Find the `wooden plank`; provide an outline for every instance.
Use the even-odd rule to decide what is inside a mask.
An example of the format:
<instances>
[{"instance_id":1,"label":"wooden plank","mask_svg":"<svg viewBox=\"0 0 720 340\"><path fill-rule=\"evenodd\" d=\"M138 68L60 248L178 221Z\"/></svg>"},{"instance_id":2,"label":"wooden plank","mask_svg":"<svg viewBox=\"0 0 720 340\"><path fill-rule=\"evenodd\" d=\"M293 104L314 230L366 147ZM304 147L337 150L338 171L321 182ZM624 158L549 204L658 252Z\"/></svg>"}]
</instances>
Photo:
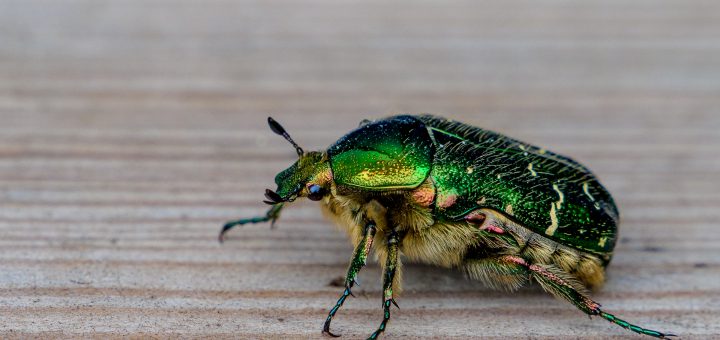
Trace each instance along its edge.
<instances>
[{"instance_id":1,"label":"wooden plank","mask_svg":"<svg viewBox=\"0 0 720 340\"><path fill-rule=\"evenodd\" d=\"M266 129L265 116L274 114L306 148L324 148L363 119L401 112L434 112L495 130L571 155L591 167L614 193L623 215L621 238L603 290L593 295L609 310L648 327L671 331L687 339L719 338L720 240L716 233L720 199L720 114L720 3L713 1L448 1L174 1L21 0L0 2L0 264L0 332L3 338L152 337L277 338L315 338L340 289L328 284L343 274L351 251L346 237L321 218L316 206L306 201L288 210L276 230L252 225L232 232L223 246L215 241L220 224L228 219L261 213L262 189L273 186L273 176L293 161L293 150ZM390 338L539 338L566 339L635 338L632 334L600 320L591 321L562 301L555 301L533 286L513 294L488 290L452 271L412 263L405 267L406 288L387 334ZM335 330L355 339L367 335L379 321L379 268L374 262L361 275L362 284L334 323Z\"/></svg>"}]
</instances>

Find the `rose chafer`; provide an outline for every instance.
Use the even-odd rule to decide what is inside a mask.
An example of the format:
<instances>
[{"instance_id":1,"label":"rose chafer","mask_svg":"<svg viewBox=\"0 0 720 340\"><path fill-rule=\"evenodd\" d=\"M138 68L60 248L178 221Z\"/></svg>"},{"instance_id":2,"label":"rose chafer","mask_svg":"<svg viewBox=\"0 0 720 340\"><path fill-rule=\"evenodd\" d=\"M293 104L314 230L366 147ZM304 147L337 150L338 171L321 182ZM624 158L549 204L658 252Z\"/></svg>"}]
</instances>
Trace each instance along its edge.
<instances>
[{"instance_id":1,"label":"rose chafer","mask_svg":"<svg viewBox=\"0 0 720 340\"><path fill-rule=\"evenodd\" d=\"M533 280L552 295L568 301L588 315L597 316L634 332L664 339L672 335L633 325L606 312L588 296L588 291L601 287L616 242L619 213L610 194L587 168L571 159L488 130L429 115L401 115L375 121L364 121L359 128L342 137L325 151L304 152L275 120L268 118L270 128L293 144L299 157L297 162L276 176L277 191L266 190L266 202L272 206L265 216L228 222L221 231L220 238L231 228L238 225L277 220L284 205L301 197L321 202L324 210L346 229L355 248L345 280L345 289L326 319L322 333L330 335L330 321L351 293L359 272L373 248L383 270L383 318L379 328L368 339L375 339L386 329L395 295L400 289L400 253L408 260L461 269L471 278L482 282L489 287L513 291Z\"/></svg>"}]
</instances>

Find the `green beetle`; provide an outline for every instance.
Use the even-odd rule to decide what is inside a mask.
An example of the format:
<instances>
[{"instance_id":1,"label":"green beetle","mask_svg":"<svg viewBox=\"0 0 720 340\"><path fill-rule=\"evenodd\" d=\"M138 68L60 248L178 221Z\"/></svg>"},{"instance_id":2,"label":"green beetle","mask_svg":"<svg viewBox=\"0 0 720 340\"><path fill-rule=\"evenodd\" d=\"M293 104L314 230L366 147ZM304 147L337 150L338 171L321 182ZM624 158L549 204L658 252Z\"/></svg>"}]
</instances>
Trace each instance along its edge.
<instances>
[{"instance_id":1,"label":"green beetle","mask_svg":"<svg viewBox=\"0 0 720 340\"><path fill-rule=\"evenodd\" d=\"M345 228L356 247L345 280L345 290L327 317L322 333L333 336L329 324L350 293L359 271L365 264L373 243L382 245L375 248L375 253L383 267L383 321L369 339L376 339L386 328L395 294L400 290L400 253L408 260L461 269L472 279L479 280L489 287L514 291L532 279L553 296L565 299L590 316L596 315L634 332L664 339L673 335L636 326L607 313L588 296L588 290L598 288L604 281L604 272L616 243L619 214L610 194L587 168L571 159L490 131L430 115L401 115L375 121L364 121L359 128L344 136L323 152L304 152L277 122L268 117L270 128L289 141L296 149L300 160L276 176L277 191L266 190L267 203L272 206L265 216L228 222L221 231L220 238L234 226L267 221L275 222L285 203L303 197L322 202L323 210Z\"/></svg>"}]
</instances>

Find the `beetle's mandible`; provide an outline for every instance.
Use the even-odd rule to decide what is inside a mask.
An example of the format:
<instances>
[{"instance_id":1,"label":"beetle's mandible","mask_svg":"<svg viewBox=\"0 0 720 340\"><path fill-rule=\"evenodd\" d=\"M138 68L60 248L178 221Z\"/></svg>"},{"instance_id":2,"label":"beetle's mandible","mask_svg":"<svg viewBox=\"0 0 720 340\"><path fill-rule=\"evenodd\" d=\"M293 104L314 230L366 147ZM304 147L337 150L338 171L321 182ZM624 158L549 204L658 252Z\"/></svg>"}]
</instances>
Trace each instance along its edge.
<instances>
[{"instance_id":1,"label":"beetle's mandible","mask_svg":"<svg viewBox=\"0 0 720 340\"><path fill-rule=\"evenodd\" d=\"M552 295L568 301L587 315L600 317L634 332L664 339L673 335L636 326L606 312L588 296L588 291L600 287L616 242L619 214L611 196L587 168L571 159L488 130L429 115L401 115L375 121L363 121L360 127L341 138L325 151L304 152L275 120L268 118L270 128L293 144L299 157L297 162L276 176L277 190L266 190L266 203L272 206L264 216L228 222L221 231L220 238L234 226L268 221L275 222L285 204L302 197L321 202L323 210L347 231L355 248L345 280L345 289L325 321L323 333L334 336L330 331L330 321L351 293L358 273L373 249L383 268L383 320L368 339L376 339L386 328L400 283L400 254L407 260L463 270L469 277L490 287L512 291L533 280Z\"/></svg>"}]
</instances>

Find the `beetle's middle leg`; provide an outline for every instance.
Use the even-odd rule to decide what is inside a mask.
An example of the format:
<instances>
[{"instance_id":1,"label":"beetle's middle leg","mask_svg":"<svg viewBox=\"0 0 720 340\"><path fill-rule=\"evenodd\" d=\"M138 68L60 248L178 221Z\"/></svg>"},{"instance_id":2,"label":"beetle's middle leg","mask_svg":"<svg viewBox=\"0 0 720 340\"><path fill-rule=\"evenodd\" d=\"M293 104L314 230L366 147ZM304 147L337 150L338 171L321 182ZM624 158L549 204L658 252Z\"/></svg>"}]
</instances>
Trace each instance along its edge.
<instances>
[{"instance_id":1,"label":"beetle's middle leg","mask_svg":"<svg viewBox=\"0 0 720 340\"><path fill-rule=\"evenodd\" d=\"M390 309L393 304L399 308L394 299L393 290L393 283L395 279L396 270L398 269L398 256L399 238L398 234L395 230L391 230L388 234L387 239L387 248L386 261L383 272L383 319L377 330L371 334L368 340L376 340L380 334L385 331L388 322L390 318Z\"/></svg>"},{"instance_id":2,"label":"beetle's middle leg","mask_svg":"<svg viewBox=\"0 0 720 340\"><path fill-rule=\"evenodd\" d=\"M218 237L219 242L223 242L225 233L226 233L231 229L236 226L247 224L252 224L265 222L270 221L271 223L271 228L274 227L274 223L279 217L282 209L285 203L279 203L273 205L266 213L264 216L234 220L226 223L221 230Z\"/></svg>"}]
</instances>

